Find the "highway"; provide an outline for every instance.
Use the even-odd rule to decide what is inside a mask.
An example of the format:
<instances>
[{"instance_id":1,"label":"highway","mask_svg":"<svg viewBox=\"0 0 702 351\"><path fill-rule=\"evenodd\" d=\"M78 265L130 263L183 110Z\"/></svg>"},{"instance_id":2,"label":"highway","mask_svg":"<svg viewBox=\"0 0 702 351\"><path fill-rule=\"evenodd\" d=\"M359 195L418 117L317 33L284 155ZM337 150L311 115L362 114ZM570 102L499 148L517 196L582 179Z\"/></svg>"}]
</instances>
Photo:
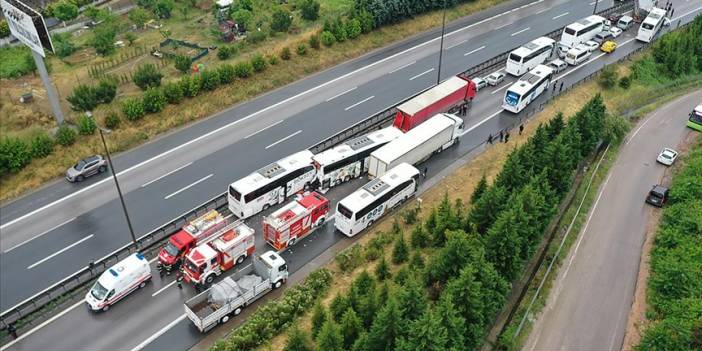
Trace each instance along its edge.
<instances>
[{"instance_id":1,"label":"highway","mask_svg":"<svg viewBox=\"0 0 702 351\"><path fill-rule=\"evenodd\" d=\"M133 152L144 152L161 143L179 148L131 170L121 177L128 191L127 200L139 232L143 233L225 190L228 183L271 161L303 148L416 92L431 85L436 78L424 73L435 59L429 56L431 49L420 59L410 50L410 62L403 62L406 55L400 55L366 69L362 77L351 75L335 82L351 82L343 89L326 88L311 96L296 97L292 100L320 100L306 110L287 100L284 109L271 108L262 112L244 104L206 121L146 145ZM156 278L144 291L136 292L104 314L89 313L80 303L67 310L48 323L8 346L17 350L51 349L56 350L95 349L130 350L139 345L156 349L186 349L202 337L182 316L182 302L195 292L190 288L176 289L170 276L163 280ZM11 243L3 244L2 262L3 288L11 281L15 292L18 284L30 288L46 277L61 276L54 272L70 264L74 272L89 259L98 258L128 242L119 205L110 200L91 209L87 204L77 218L18 247L23 237L18 233ZM443 72L448 76L466 69L465 54L476 55L475 62L479 62L583 16L591 10L585 4L560 1L543 1L517 10L459 32L446 41ZM489 134L512 125L517 121L514 115L502 113L499 107L507 81L497 88L487 88L479 93L466 120L468 130L458 146L428 161L429 177L484 141ZM294 272L336 242L345 239L328 225L284 254ZM68 199L47 207L24 218L20 215L2 222L9 227L21 228L30 218L56 212L55 225L72 218L61 218L54 206L67 207L66 212L76 211L81 204L72 202L103 186L113 186L102 178L80 187L93 187ZM629 32L619 39L621 46L614 54L601 57L586 65L567 71L561 79L567 86L601 66L623 56L637 46ZM352 184L334 189L327 194L334 202L362 184L360 180ZM393 61L390 69L365 84L358 82L389 61ZM5 278L5 261L12 265L22 279ZM700 11L698 2L675 10L681 16L693 9ZM295 96L294 92L283 93L286 88L273 93L284 100ZM471 23L500 14L488 12L477 15ZM39 249L44 256L22 259L17 251L29 256ZM513 44L506 45L506 41L488 37L500 35L513 39ZM539 28L530 36L528 31L511 36L526 27ZM372 63L382 59L377 51L359 61L373 57ZM261 220L258 216L247 221L256 229ZM168 140L190 132L192 139ZM259 234L256 242L260 250L267 249ZM475 50L488 44L495 47L494 51ZM538 20L559 16L566 12L573 13L551 21ZM414 50L422 51L432 46L433 42ZM460 35L467 35L469 42L461 43ZM460 66L450 58L462 57ZM171 167L154 166L153 162L166 164ZM21 300L21 294L15 293L14 301ZM358 88L333 98L354 86ZM407 48L390 48L398 53ZM268 99L268 94L251 102ZM234 128L226 125L238 120ZM122 157L135 157L126 152ZM320 79L318 74L308 79ZM13 302L3 302L3 308ZM52 255L70 246L68 250Z\"/></svg>"},{"instance_id":2,"label":"highway","mask_svg":"<svg viewBox=\"0 0 702 351\"><path fill-rule=\"evenodd\" d=\"M169 222L174 218L225 191L228 184L256 169L294 151L306 148L318 141L435 84L438 45L434 32L406 43L371 53L361 58L318 74L223 112L214 117L116 157L115 165L137 235L142 235ZM0 251L0 310L5 311L25 299L123 246L129 242L129 235L112 180L105 174L80 184L68 184L63 180L5 206L0 210ZM538 36L569 23L590 13L593 6L583 1L551 0L524 1L517 0L470 17L448 28L443 59L442 78L458 73L497 54L516 47ZM489 103L482 96L471 113L476 116L487 116L499 112L499 104ZM611 6L612 1L602 1L600 8ZM501 91L489 97L500 98Z\"/></svg>"},{"instance_id":3,"label":"highway","mask_svg":"<svg viewBox=\"0 0 702 351\"><path fill-rule=\"evenodd\" d=\"M649 216L658 209L644 203L645 196L653 184L658 184L663 177L666 166L657 163L656 158L663 147L675 148L690 130L685 127L689 112L702 101L702 89L667 104L640 121L626 141L599 192L597 199L579 236L559 272L547 304L535 325L525 350L597 350L608 351L621 349L626 327L627 319L633 300L642 248Z\"/></svg>"}]
</instances>

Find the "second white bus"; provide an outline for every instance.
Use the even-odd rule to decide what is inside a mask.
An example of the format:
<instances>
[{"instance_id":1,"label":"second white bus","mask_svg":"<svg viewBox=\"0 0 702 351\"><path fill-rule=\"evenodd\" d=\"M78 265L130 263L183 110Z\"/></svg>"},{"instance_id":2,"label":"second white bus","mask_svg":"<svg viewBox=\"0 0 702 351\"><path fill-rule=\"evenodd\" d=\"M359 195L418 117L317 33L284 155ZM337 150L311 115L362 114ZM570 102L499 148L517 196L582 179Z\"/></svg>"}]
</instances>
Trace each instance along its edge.
<instances>
[{"instance_id":1,"label":"second white bus","mask_svg":"<svg viewBox=\"0 0 702 351\"><path fill-rule=\"evenodd\" d=\"M544 65L538 65L522 77L516 82L508 88L505 94L502 106L505 110L515 113L522 111L525 107L537 98L549 87L554 70Z\"/></svg>"},{"instance_id":2,"label":"second white bus","mask_svg":"<svg viewBox=\"0 0 702 351\"><path fill-rule=\"evenodd\" d=\"M341 200L337 205L334 224L336 228L345 235L352 237L370 226L393 208L415 194L418 188L418 182L420 173L418 169L407 163L401 163L382 176L371 181L353 193Z\"/></svg>"},{"instance_id":3,"label":"second white bus","mask_svg":"<svg viewBox=\"0 0 702 351\"><path fill-rule=\"evenodd\" d=\"M317 171L317 179L322 189L327 189L361 176L363 174L368 172L370 154L374 151L403 134L401 130L391 126L353 139L327 150L313 156L313 163Z\"/></svg>"},{"instance_id":4,"label":"second white bus","mask_svg":"<svg viewBox=\"0 0 702 351\"><path fill-rule=\"evenodd\" d=\"M505 71L510 74L516 76L520 76L536 66L543 63L551 57L555 44L555 40L547 37L540 37L511 52L506 62L506 67Z\"/></svg>"},{"instance_id":5,"label":"second white bus","mask_svg":"<svg viewBox=\"0 0 702 351\"><path fill-rule=\"evenodd\" d=\"M648 43L652 41L655 36L660 32L664 24L665 20L665 15L668 13L663 9L653 7L639 28L636 39L640 41Z\"/></svg>"},{"instance_id":6,"label":"second white bus","mask_svg":"<svg viewBox=\"0 0 702 351\"><path fill-rule=\"evenodd\" d=\"M568 50L575 47L579 44L592 40L596 35L605 29L605 18L597 15L591 15L591 16L584 18L565 27L562 33L558 46L560 56L563 57Z\"/></svg>"},{"instance_id":7,"label":"second white bus","mask_svg":"<svg viewBox=\"0 0 702 351\"><path fill-rule=\"evenodd\" d=\"M267 209L271 206L283 202L286 198L307 188L311 185L315 177L315 169L312 163L312 152L306 150L294 154L270 164L231 184L228 190L228 207L234 215L242 219L247 218Z\"/></svg>"}]
</instances>

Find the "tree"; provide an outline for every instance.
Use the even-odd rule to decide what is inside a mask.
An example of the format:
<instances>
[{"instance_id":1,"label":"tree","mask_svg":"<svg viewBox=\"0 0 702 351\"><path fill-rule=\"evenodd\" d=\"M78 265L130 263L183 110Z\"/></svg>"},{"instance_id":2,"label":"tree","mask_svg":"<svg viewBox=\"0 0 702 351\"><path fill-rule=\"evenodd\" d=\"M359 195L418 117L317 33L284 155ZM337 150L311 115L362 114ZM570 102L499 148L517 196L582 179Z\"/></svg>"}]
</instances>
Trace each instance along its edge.
<instances>
[{"instance_id":1,"label":"tree","mask_svg":"<svg viewBox=\"0 0 702 351\"><path fill-rule=\"evenodd\" d=\"M564 118L562 112L558 112L555 117L550 120L546 126L546 130L549 140L553 140L558 136L565 126Z\"/></svg>"},{"instance_id":2,"label":"tree","mask_svg":"<svg viewBox=\"0 0 702 351\"><path fill-rule=\"evenodd\" d=\"M424 312L428 309L428 298L424 289L414 276L409 276L402 287L397 294L397 302L400 316L402 321L406 323L416 320L421 317Z\"/></svg>"},{"instance_id":3,"label":"tree","mask_svg":"<svg viewBox=\"0 0 702 351\"><path fill-rule=\"evenodd\" d=\"M367 349L370 351L379 351L392 350L394 349L397 336L401 333L401 319L399 310L395 299L392 296L388 301L379 311L370 328L368 335Z\"/></svg>"},{"instance_id":4,"label":"tree","mask_svg":"<svg viewBox=\"0 0 702 351\"><path fill-rule=\"evenodd\" d=\"M140 89L145 90L149 88L156 87L160 86L163 75L158 70L155 65L151 64L141 64L135 71L132 76L133 81Z\"/></svg>"},{"instance_id":5,"label":"tree","mask_svg":"<svg viewBox=\"0 0 702 351\"><path fill-rule=\"evenodd\" d=\"M70 104L72 109L76 111L89 111L94 109L98 104L97 98L93 87L84 84L80 84L75 86L71 95L69 95L66 99Z\"/></svg>"},{"instance_id":6,"label":"tree","mask_svg":"<svg viewBox=\"0 0 702 351\"><path fill-rule=\"evenodd\" d=\"M468 262L481 255L480 250L483 245L477 239L475 235L469 235L461 230L456 231L451 231L447 232L447 240L446 245L439 250L436 254L431 256L431 260L428 262L425 273L427 285L431 285L436 282L445 283L451 278L457 276L460 271Z\"/></svg>"},{"instance_id":7,"label":"tree","mask_svg":"<svg viewBox=\"0 0 702 351\"><path fill-rule=\"evenodd\" d=\"M131 22L138 28L143 28L145 23L149 20L150 16L150 14L144 9L140 7L135 8L129 12L128 17Z\"/></svg>"},{"instance_id":8,"label":"tree","mask_svg":"<svg viewBox=\"0 0 702 351\"><path fill-rule=\"evenodd\" d=\"M316 21L319 17L320 3L316 0L303 0L297 5L300 9L302 18L309 21Z\"/></svg>"},{"instance_id":9,"label":"tree","mask_svg":"<svg viewBox=\"0 0 702 351\"><path fill-rule=\"evenodd\" d=\"M123 102L122 107L122 111L128 120L132 121L140 119L144 116L145 112L143 103L141 99L133 98L129 98Z\"/></svg>"},{"instance_id":10,"label":"tree","mask_svg":"<svg viewBox=\"0 0 702 351\"><path fill-rule=\"evenodd\" d=\"M101 79L98 85L94 91L97 102L102 104L106 104L112 102L116 96L117 92L117 83L113 79L105 78L106 79Z\"/></svg>"},{"instance_id":11,"label":"tree","mask_svg":"<svg viewBox=\"0 0 702 351\"><path fill-rule=\"evenodd\" d=\"M299 43L296 50L298 55L303 56L305 56L307 53L307 48L305 44L303 43Z\"/></svg>"},{"instance_id":12,"label":"tree","mask_svg":"<svg viewBox=\"0 0 702 351\"><path fill-rule=\"evenodd\" d=\"M447 350L447 345L450 338L461 336L449 335L446 329L441 323L441 316L434 310L427 310L422 314L420 319L410 324L407 332L398 339L395 350L400 351L440 351ZM463 348L453 349L460 350Z\"/></svg>"},{"instance_id":13,"label":"tree","mask_svg":"<svg viewBox=\"0 0 702 351\"><path fill-rule=\"evenodd\" d=\"M175 68L181 72L182 73L187 73L190 69L191 60L189 57L182 55L176 55L175 58Z\"/></svg>"},{"instance_id":14,"label":"tree","mask_svg":"<svg viewBox=\"0 0 702 351\"><path fill-rule=\"evenodd\" d=\"M54 144L54 140L45 132L40 132L32 138L31 143L31 153L32 157L37 158L42 158L48 156L53 150ZM3 168L0 166L0 170Z\"/></svg>"},{"instance_id":15,"label":"tree","mask_svg":"<svg viewBox=\"0 0 702 351\"><path fill-rule=\"evenodd\" d=\"M631 84L631 76L623 76L619 81L619 85L621 88L626 90L630 88Z\"/></svg>"},{"instance_id":16,"label":"tree","mask_svg":"<svg viewBox=\"0 0 702 351\"><path fill-rule=\"evenodd\" d=\"M112 54L115 50L114 44L117 32L116 27L111 23L106 23L101 24L94 28L92 37L90 41L91 44L98 54L105 56Z\"/></svg>"},{"instance_id":17,"label":"tree","mask_svg":"<svg viewBox=\"0 0 702 351\"><path fill-rule=\"evenodd\" d=\"M228 84L234 81L235 77L236 77L235 72L234 66L230 64L222 64L217 70L219 74L220 82L222 84Z\"/></svg>"},{"instance_id":18,"label":"tree","mask_svg":"<svg viewBox=\"0 0 702 351\"><path fill-rule=\"evenodd\" d=\"M340 322L343 315L350 307L350 303L348 298L339 293L334 297L330 303L329 308L332 317L336 322Z\"/></svg>"},{"instance_id":19,"label":"tree","mask_svg":"<svg viewBox=\"0 0 702 351\"><path fill-rule=\"evenodd\" d=\"M488 228L493 223L495 218L505 206L508 197L508 193L504 187L496 185L491 185L482 197L474 204L468 216L469 222L475 226L476 231L480 234L486 233Z\"/></svg>"},{"instance_id":20,"label":"tree","mask_svg":"<svg viewBox=\"0 0 702 351\"><path fill-rule=\"evenodd\" d=\"M72 128L65 124L63 124L57 129L56 136L57 143L63 146L69 146L75 143L76 137L76 131Z\"/></svg>"},{"instance_id":21,"label":"tree","mask_svg":"<svg viewBox=\"0 0 702 351\"><path fill-rule=\"evenodd\" d=\"M606 89L610 89L616 86L618 79L618 72L614 65L606 65L600 72L599 81L598 79L599 85Z\"/></svg>"},{"instance_id":22,"label":"tree","mask_svg":"<svg viewBox=\"0 0 702 351\"><path fill-rule=\"evenodd\" d=\"M77 5L71 1L67 0L61 0L52 6L52 13L55 17L63 22L64 27L66 26L65 21L68 21L74 19L78 16L79 10Z\"/></svg>"},{"instance_id":23,"label":"tree","mask_svg":"<svg viewBox=\"0 0 702 351\"><path fill-rule=\"evenodd\" d=\"M335 36L329 31L324 30L321 35L321 40L324 45L328 47L332 46L336 40Z\"/></svg>"},{"instance_id":24,"label":"tree","mask_svg":"<svg viewBox=\"0 0 702 351\"><path fill-rule=\"evenodd\" d=\"M79 118L78 123L78 130L80 135L93 135L97 128L97 126L93 118L86 115L84 115Z\"/></svg>"},{"instance_id":25,"label":"tree","mask_svg":"<svg viewBox=\"0 0 702 351\"><path fill-rule=\"evenodd\" d=\"M313 338L316 338L325 322L329 319L326 311L319 301L315 306L313 310L311 325L311 333Z\"/></svg>"},{"instance_id":26,"label":"tree","mask_svg":"<svg viewBox=\"0 0 702 351\"><path fill-rule=\"evenodd\" d=\"M346 22L346 32L349 39L354 39L358 37L362 34L362 29L360 21L358 19L352 18Z\"/></svg>"},{"instance_id":27,"label":"tree","mask_svg":"<svg viewBox=\"0 0 702 351\"><path fill-rule=\"evenodd\" d=\"M392 260L393 264L400 264L406 262L409 257L409 253L407 245L403 235L400 234L394 244L392 256Z\"/></svg>"},{"instance_id":28,"label":"tree","mask_svg":"<svg viewBox=\"0 0 702 351\"><path fill-rule=\"evenodd\" d=\"M272 31L279 32L287 32L292 23L292 14L287 10L278 6L273 12L270 26Z\"/></svg>"},{"instance_id":29,"label":"tree","mask_svg":"<svg viewBox=\"0 0 702 351\"><path fill-rule=\"evenodd\" d=\"M68 56L75 52L75 48L74 44L70 41L70 34L66 33L57 33L52 35L52 42L54 49L55 54L59 57L63 58Z\"/></svg>"},{"instance_id":30,"label":"tree","mask_svg":"<svg viewBox=\"0 0 702 351\"><path fill-rule=\"evenodd\" d=\"M288 340L285 347L284 346L283 351L312 351L312 349L309 345L308 337L306 333L295 326L290 331L288 334Z\"/></svg>"},{"instance_id":31,"label":"tree","mask_svg":"<svg viewBox=\"0 0 702 351\"><path fill-rule=\"evenodd\" d=\"M158 0L155 5L153 9L154 14L159 18L164 19L170 18L173 10L174 4L173 0Z\"/></svg>"},{"instance_id":32,"label":"tree","mask_svg":"<svg viewBox=\"0 0 702 351\"><path fill-rule=\"evenodd\" d=\"M253 15L251 11L244 9L240 9L238 10L233 12L231 16L234 20L239 26L243 26L245 28L250 28L253 17Z\"/></svg>"},{"instance_id":33,"label":"tree","mask_svg":"<svg viewBox=\"0 0 702 351\"><path fill-rule=\"evenodd\" d=\"M219 70L207 70L203 70L200 75L203 83L202 88L206 91L211 91L215 89L219 86L220 82Z\"/></svg>"},{"instance_id":34,"label":"tree","mask_svg":"<svg viewBox=\"0 0 702 351\"><path fill-rule=\"evenodd\" d=\"M0 174L3 174L7 172L17 172L27 165L31 160L32 154L29 145L20 138L4 137L0 143Z\"/></svg>"},{"instance_id":35,"label":"tree","mask_svg":"<svg viewBox=\"0 0 702 351\"><path fill-rule=\"evenodd\" d=\"M345 24L344 23L340 17L338 17L334 22L332 25L331 30L337 42L344 42L348 37Z\"/></svg>"},{"instance_id":36,"label":"tree","mask_svg":"<svg viewBox=\"0 0 702 351\"><path fill-rule=\"evenodd\" d=\"M11 30L10 32L9 26L6 20L2 20L1 22L0 20L0 38L4 38L10 36L11 34Z\"/></svg>"},{"instance_id":37,"label":"tree","mask_svg":"<svg viewBox=\"0 0 702 351\"><path fill-rule=\"evenodd\" d=\"M315 49L320 49L320 35L315 33L310 36L308 42L310 46L311 47Z\"/></svg>"},{"instance_id":38,"label":"tree","mask_svg":"<svg viewBox=\"0 0 702 351\"><path fill-rule=\"evenodd\" d=\"M439 330L444 329L450 337L447 342L447 349L452 350L461 350L466 349L465 342L466 344L465 335L464 335L466 328L465 319L461 316L457 307L452 301L452 296L448 294L444 294L435 307L434 310L439 317L441 326Z\"/></svg>"},{"instance_id":39,"label":"tree","mask_svg":"<svg viewBox=\"0 0 702 351\"><path fill-rule=\"evenodd\" d=\"M385 280L391 276L391 274L388 263L387 262L384 255L381 255L380 260L376 267L375 272L376 276L379 281Z\"/></svg>"},{"instance_id":40,"label":"tree","mask_svg":"<svg viewBox=\"0 0 702 351\"><path fill-rule=\"evenodd\" d=\"M326 320L321 328L317 337L317 343L319 351L345 351L344 346L344 341L339 326L332 320Z\"/></svg>"},{"instance_id":41,"label":"tree","mask_svg":"<svg viewBox=\"0 0 702 351\"><path fill-rule=\"evenodd\" d=\"M485 240L486 251L488 259L492 262L499 273L509 281L513 280L521 270L524 260L521 254L522 248L525 244L525 238L521 237L521 226L525 225L522 214L511 208L504 211L498 216L486 235Z\"/></svg>"},{"instance_id":42,"label":"tree","mask_svg":"<svg viewBox=\"0 0 702 351\"><path fill-rule=\"evenodd\" d=\"M427 247L429 243L429 239L428 234L424 228L421 224L416 224L411 233L410 242L412 247L416 249L421 248Z\"/></svg>"},{"instance_id":43,"label":"tree","mask_svg":"<svg viewBox=\"0 0 702 351\"><path fill-rule=\"evenodd\" d=\"M344 313L341 319L340 324L343 340L344 349L349 350L353 344L359 336L363 330L363 326L361 320L357 314L352 308L348 308Z\"/></svg>"},{"instance_id":44,"label":"tree","mask_svg":"<svg viewBox=\"0 0 702 351\"><path fill-rule=\"evenodd\" d=\"M410 267L417 269L419 269L424 268L425 264L421 254L419 251L415 251L411 258L409 263Z\"/></svg>"},{"instance_id":45,"label":"tree","mask_svg":"<svg viewBox=\"0 0 702 351\"><path fill-rule=\"evenodd\" d=\"M146 90L143 95L143 101L144 111L147 113L154 113L162 111L165 107L167 103L167 100L163 93L161 89L157 87L151 87Z\"/></svg>"},{"instance_id":46,"label":"tree","mask_svg":"<svg viewBox=\"0 0 702 351\"><path fill-rule=\"evenodd\" d=\"M486 191L488 187L486 176L484 173L482 176L471 195L470 202L473 205L477 204L476 203L480 198Z\"/></svg>"}]
</instances>

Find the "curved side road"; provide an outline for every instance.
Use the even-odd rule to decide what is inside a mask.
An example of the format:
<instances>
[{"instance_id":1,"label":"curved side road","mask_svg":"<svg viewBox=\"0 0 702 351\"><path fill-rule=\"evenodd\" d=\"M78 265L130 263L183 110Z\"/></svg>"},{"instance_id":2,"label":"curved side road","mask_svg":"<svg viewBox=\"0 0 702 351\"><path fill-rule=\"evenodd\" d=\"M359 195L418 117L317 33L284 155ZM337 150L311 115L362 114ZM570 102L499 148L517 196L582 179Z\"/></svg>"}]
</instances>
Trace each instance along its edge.
<instances>
[{"instance_id":1,"label":"curved side road","mask_svg":"<svg viewBox=\"0 0 702 351\"><path fill-rule=\"evenodd\" d=\"M629 310L632 303L648 218L652 211L659 210L643 202L652 185L661 182L666 167L657 163L656 158L663 147L675 147L691 130L685 127L689 112L702 101L702 89L667 104L640 121L623 145L616 161L601 188L595 203L579 236L559 272L546 306L538 319L524 350L600 350L604 351L619 350L622 344Z\"/></svg>"}]
</instances>

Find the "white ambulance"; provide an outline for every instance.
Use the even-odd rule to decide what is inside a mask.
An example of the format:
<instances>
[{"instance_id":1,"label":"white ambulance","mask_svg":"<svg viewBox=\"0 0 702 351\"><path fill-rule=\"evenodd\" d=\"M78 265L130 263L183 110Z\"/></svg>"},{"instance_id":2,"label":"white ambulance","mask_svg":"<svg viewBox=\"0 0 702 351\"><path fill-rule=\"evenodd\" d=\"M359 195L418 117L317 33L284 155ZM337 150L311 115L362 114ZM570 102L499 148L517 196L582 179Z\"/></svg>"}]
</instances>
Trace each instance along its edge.
<instances>
[{"instance_id":1,"label":"white ambulance","mask_svg":"<svg viewBox=\"0 0 702 351\"><path fill-rule=\"evenodd\" d=\"M87 294L85 300L90 309L94 311L107 311L110 306L138 288L143 288L152 277L149 262L142 254L137 252L129 256L116 264L103 273Z\"/></svg>"}]
</instances>

